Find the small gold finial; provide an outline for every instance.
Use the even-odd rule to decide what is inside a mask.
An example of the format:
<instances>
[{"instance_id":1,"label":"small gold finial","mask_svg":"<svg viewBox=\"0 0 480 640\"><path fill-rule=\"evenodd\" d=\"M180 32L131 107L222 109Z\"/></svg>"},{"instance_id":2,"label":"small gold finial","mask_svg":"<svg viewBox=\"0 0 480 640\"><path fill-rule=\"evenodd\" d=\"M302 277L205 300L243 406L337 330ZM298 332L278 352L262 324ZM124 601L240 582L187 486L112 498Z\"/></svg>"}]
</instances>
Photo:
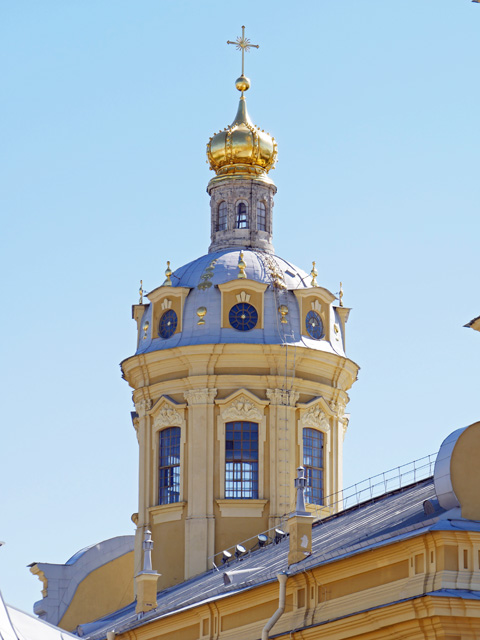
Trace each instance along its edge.
<instances>
[{"instance_id":1,"label":"small gold finial","mask_svg":"<svg viewBox=\"0 0 480 640\"><path fill-rule=\"evenodd\" d=\"M144 292L143 287L143 282L144 281L140 280L139 295L139 304L142 305L143 305L143 296Z\"/></svg>"},{"instance_id":2,"label":"small gold finial","mask_svg":"<svg viewBox=\"0 0 480 640\"><path fill-rule=\"evenodd\" d=\"M318 275L318 273L315 267L316 263L314 260L312 263L312 269L310 273L311 278L312 278L311 282L311 286L313 287L317 287L318 285L316 279L316 278Z\"/></svg>"},{"instance_id":3,"label":"small gold finial","mask_svg":"<svg viewBox=\"0 0 480 640\"><path fill-rule=\"evenodd\" d=\"M231 44L236 45L237 50L241 51L242 55L242 72L240 77L236 81L236 88L241 91L243 96L244 91L248 90L250 86L250 80L244 76L244 53L253 47L258 49L260 45L255 45L251 43L249 39L245 37L245 26L242 26L242 36L237 37L235 41L227 41L227 44Z\"/></svg>"},{"instance_id":4,"label":"small gold finial","mask_svg":"<svg viewBox=\"0 0 480 640\"><path fill-rule=\"evenodd\" d=\"M343 291L342 282L340 282L339 299L339 306L341 307L345 306L343 304L343 297L344 293Z\"/></svg>"},{"instance_id":5,"label":"small gold finial","mask_svg":"<svg viewBox=\"0 0 480 640\"><path fill-rule=\"evenodd\" d=\"M163 286L172 286L171 278L172 272L170 268L170 261L167 261L167 268L165 272L166 279Z\"/></svg>"},{"instance_id":6,"label":"small gold finial","mask_svg":"<svg viewBox=\"0 0 480 640\"><path fill-rule=\"evenodd\" d=\"M203 325L206 323L205 322L204 318L207 312L207 308L203 306L202 306L198 308L196 312L199 319L197 323L197 325Z\"/></svg>"},{"instance_id":7,"label":"small gold finial","mask_svg":"<svg viewBox=\"0 0 480 640\"><path fill-rule=\"evenodd\" d=\"M281 315L281 321L279 321L283 324L287 324L288 322L286 317L289 311L287 306L285 305L281 305L278 307L278 311Z\"/></svg>"},{"instance_id":8,"label":"small gold finial","mask_svg":"<svg viewBox=\"0 0 480 640\"><path fill-rule=\"evenodd\" d=\"M247 278L245 271L246 269L246 265L244 261L244 255L242 250L240 253L238 265L239 273L237 277L239 278L237 279L243 279Z\"/></svg>"}]
</instances>

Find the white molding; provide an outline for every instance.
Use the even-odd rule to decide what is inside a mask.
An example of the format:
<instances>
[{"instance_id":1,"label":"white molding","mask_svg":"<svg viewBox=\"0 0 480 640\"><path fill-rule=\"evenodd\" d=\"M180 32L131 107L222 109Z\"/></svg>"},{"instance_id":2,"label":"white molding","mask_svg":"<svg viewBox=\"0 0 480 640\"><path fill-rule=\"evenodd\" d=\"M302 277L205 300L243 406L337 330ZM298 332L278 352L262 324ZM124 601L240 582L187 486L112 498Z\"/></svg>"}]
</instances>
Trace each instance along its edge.
<instances>
[{"instance_id":1,"label":"white molding","mask_svg":"<svg viewBox=\"0 0 480 640\"><path fill-rule=\"evenodd\" d=\"M262 516L265 506L269 501L265 499L262 500L258 499L218 499L216 502L220 510L222 517L233 517L250 518L248 517L258 518Z\"/></svg>"}]
</instances>

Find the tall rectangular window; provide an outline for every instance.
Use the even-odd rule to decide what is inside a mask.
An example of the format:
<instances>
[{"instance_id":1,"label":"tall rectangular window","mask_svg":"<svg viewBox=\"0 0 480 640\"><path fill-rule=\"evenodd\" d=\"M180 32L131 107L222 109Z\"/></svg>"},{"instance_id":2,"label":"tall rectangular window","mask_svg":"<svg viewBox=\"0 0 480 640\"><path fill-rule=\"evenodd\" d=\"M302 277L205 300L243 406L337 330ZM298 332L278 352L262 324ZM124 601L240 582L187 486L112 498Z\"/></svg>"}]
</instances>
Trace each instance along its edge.
<instances>
[{"instance_id":1,"label":"tall rectangular window","mask_svg":"<svg viewBox=\"0 0 480 640\"><path fill-rule=\"evenodd\" d=\"M224 201L220 203L218 210L218 220L217 229L218 231L222 231L227 229L227 203Z\"/></svg>"},{"instance_id":2,"label":"tall rectangular window","mask_svg":"<svg viewBox=\"0 0 480 640\"><path fill-rule=\"evenodd\" d=\"M237 206L236 215L236 223L235 225L237 229L248 229L248 223L247 206L244 202L240 202Z\"/></svg>"},{"instance_id":3,"label":"tall rectangular window","mask_svg":"<svg viewBox=\"0 0 480 640\"><path fill-rule=\"evenodd\" d=\"M324 436L323 432L309 428L303 428L303 465L306 471L307 485L305 493L305 498L308 503L322 505L323 503L323 440Z\"/></svg>"},{"instance_id":4,"label":"tall rectangular window","mask_svg":"<svg viewBox=\"0 0 480 640\"><path fill-rule=\"evenodd\" d=\"M225 458L226 462L225 475L225 499L258 499L258 423L239 421L226 424Z\"/></svg>"},{"instance_id":5,"label":"tall rectangular window","mask_svg":"<svg viewBox=\"0 0 480 640\"><path fill-rule=\"evenodd\" d=\"M265 231L266 229L266 208L264 203L262 202L258 202L257 205L257 229L260 230Z\"/></svg>"},{"instance_id":6,"label":"tall rectangular window","mask_svg":"<svg viewBox=\"0 0 480 640\"><path fill-rule=\"evenodd\" d=\"M160 431L159 438L159 504L169 504L179 502L180 498L180 435L181 429L178 427L172 427Z\"/></svg>"}]
</instances>

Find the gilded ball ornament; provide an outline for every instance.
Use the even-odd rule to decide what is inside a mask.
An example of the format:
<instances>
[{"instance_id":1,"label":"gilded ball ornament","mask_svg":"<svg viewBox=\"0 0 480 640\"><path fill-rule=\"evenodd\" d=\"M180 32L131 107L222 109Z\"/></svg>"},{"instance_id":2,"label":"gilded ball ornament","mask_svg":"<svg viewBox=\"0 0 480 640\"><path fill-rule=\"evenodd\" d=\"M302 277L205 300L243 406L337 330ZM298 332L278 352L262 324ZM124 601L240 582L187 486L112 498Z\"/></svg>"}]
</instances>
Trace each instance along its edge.
<instances>
[{"instance_id":1,"label":"gilded ball ornament","mask_svg":"<svg viewBox=\"0 0 480 640\"><path fill-rule=\"evenodd\" d=\"M242 75L236 80L235 85L237 89L238 90L242 92L247 91L250 87L250 81L246 76Z\"/></svg>"}]
</instances>

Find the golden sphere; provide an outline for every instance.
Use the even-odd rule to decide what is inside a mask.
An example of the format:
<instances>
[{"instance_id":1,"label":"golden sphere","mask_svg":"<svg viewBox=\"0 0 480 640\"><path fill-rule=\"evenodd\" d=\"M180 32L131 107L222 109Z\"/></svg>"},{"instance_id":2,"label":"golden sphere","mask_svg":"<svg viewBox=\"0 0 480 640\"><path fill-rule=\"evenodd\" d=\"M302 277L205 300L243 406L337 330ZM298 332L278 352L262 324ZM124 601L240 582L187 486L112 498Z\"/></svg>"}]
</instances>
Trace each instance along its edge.
<instances>
[{"instance_id":1,"label":"golden sphere","mask_svg":"<svg viewBox=\"0 0 480 640\"><path fill-rule=\"evenodd\" d=\"M242 75L236 80L235 85L238 91L247 91L250 87L250 81L246 76Z\"/></svg>"}]
</instances>

